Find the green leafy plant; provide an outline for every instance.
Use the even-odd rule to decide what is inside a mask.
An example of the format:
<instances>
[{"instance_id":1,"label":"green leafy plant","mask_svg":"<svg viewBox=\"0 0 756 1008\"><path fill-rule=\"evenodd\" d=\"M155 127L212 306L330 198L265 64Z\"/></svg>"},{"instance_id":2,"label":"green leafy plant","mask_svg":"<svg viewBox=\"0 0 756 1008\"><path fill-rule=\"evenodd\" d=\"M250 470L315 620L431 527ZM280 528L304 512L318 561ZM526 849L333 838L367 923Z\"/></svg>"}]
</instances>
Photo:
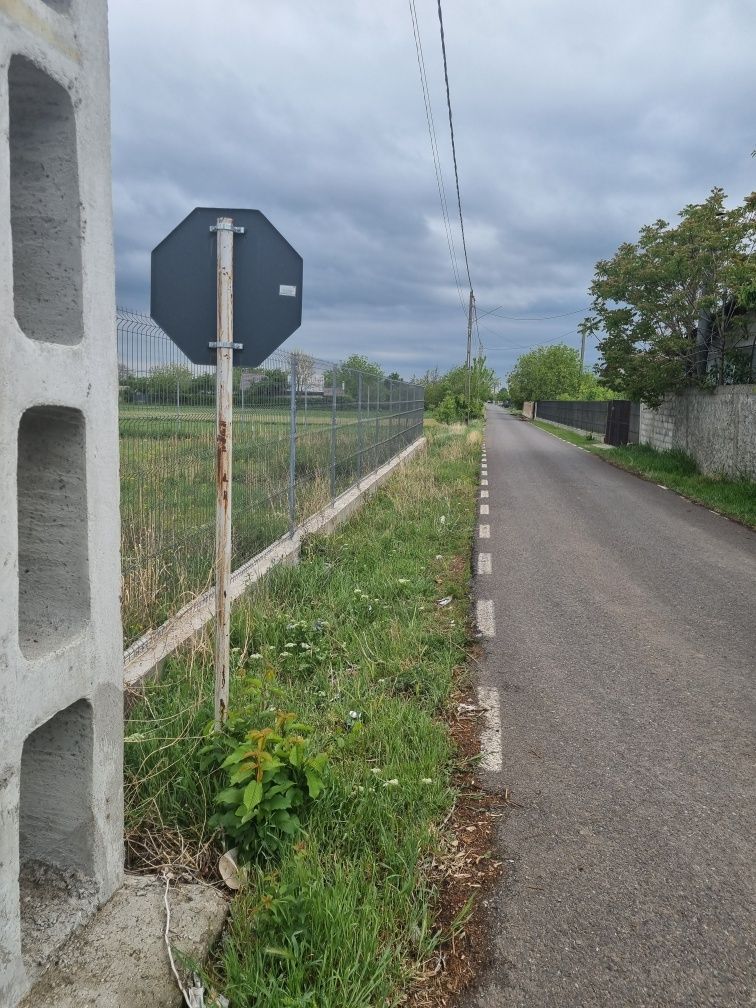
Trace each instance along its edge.
<instances>
[{"instance_id":1,"label":"green leafy plant","mask_svg":"<svg viewBox=\"0 0 756 1008\"><path fill-rule=\"evenodd\" d=\"M302 831L301 814L323 791L327 754L317 750L309 737L310 727L297 721L294 713L276 710L273 727L250 728L248 715L230 719L223 733L208 733L208 741L200 753L204 769L215 773L221 787L214 800L218 810L211 818L210 825L222 830L230 845L236 847L243 862L271 855L288 839Z\"/></svg>"}]
</instances>

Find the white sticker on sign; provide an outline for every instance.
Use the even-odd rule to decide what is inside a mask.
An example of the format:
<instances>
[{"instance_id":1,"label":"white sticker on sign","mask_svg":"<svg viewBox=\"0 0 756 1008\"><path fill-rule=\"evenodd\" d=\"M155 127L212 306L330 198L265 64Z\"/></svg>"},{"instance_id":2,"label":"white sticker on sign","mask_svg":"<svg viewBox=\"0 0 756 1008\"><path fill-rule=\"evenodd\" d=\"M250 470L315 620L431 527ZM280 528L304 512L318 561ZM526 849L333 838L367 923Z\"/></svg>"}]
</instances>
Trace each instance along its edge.
<instances>
[{"instance_id":1,"label":"white sticker on sign","mask_svg":"<svg viewBox=\"0 0 756 1008\"><path fill-rule=\"evenodd\" d=\"M279 295L282 296L296 297L297 290L296 286L286 285L279 285Z\"/></svg>"}]
</instances>

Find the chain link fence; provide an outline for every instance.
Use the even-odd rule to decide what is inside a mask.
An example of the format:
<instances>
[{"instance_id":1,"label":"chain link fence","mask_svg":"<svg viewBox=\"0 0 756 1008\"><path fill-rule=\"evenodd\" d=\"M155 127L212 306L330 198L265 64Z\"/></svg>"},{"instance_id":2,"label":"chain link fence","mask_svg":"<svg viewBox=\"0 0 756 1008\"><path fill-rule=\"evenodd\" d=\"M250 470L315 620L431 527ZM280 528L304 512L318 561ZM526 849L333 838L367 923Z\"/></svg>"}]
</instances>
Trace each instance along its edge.
<instances>
[{"instance_id":1,"label":"chain link fence","mask_svg":"<svg viewBox=\"0 0 756 1008\"><path fill-rule=\"evenodd\" d=\"M127 646L212 584L215 541L215 367L193 365L150 317L119 309L117 320L120 444L124 638ZM301 352L287 353L278 351L257 368L234 368L233 401L232 570L237 568L402 451L422 434L424 402L422 386L326 362Z\"/></svg>"}]
</instances>

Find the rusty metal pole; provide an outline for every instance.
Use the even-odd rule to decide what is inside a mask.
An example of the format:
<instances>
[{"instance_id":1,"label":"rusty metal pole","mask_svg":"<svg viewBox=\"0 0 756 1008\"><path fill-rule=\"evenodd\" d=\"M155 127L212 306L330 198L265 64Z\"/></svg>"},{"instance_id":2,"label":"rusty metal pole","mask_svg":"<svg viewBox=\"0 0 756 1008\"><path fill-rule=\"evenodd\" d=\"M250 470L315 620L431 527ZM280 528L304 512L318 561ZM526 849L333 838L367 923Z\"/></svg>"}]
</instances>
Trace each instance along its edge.
<instances>
[{"instance_id":1,"label":"rusty metal pole","mask_svg":"<svg viewBox=\"0 0 756 1008\"><path fill-rule=\"evenodd\" d=\"M218 218L215 228L217 235L217 340L209 345L216 348L216 504L215 592L216 608L215 647L215 685L214 722L216 731L221 730L227 720L229 696L230 622L231 602L230 598L232 505L232 428L233 342L233 239L235 229L232 218Z\"/></svg>"}]
</instances>

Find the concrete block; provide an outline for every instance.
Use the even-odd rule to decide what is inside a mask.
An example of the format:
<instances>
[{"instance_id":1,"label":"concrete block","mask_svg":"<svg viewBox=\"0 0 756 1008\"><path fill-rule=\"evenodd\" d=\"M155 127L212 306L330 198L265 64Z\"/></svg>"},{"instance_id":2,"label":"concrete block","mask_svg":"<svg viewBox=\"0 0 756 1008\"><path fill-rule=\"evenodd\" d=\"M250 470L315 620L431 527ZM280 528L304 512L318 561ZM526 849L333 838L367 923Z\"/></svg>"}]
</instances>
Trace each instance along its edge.
<instances>
[{"instance_id":1,"label":"concrete block","mask_svg":"<svg viewBox=\"0 0 756 1008\"><path fill-rule=\"evenodd\" d=\"M682 394L668 398L655 411L642 406L640 422L640 440L660 450L682 449L693 457L703 473L728 477L756 479L756 388L751 385L721 386L709 391L691 388Z\"/></svg>"},{"instance_id":2,"label":"concrete block","mask_svg":"<svg viewBox=\"0 0 756 1008\"><path fill-rule=\"evenodd\" d=\"M129 876L109 902L58 951L39 980L21 1003L20 1008L171 1008L182 1004L183 1000L172 973L163 937L166 919L163 881L158 878ZM173 952L196 962L202 962L219 936L228 910L227 901L215 890L205 884L171 886L168 895L171 917L170 941ZM185 971L179 957L177 964L183 983Z\"/></svg>"},{"instance_id":3,"label":"concrete block","mask_svg":"<svg viewBox=\"0 0 756 1008\"><path fill-rule=\"evenodd\" d=\"M0 1005L13 1008L56 947L110 897L122 880L122 688L117 441L117 367L115 347L110 169L107 13L106 0L0 0L0 315L0 669Z\"/></svg>"}]
</instances>

